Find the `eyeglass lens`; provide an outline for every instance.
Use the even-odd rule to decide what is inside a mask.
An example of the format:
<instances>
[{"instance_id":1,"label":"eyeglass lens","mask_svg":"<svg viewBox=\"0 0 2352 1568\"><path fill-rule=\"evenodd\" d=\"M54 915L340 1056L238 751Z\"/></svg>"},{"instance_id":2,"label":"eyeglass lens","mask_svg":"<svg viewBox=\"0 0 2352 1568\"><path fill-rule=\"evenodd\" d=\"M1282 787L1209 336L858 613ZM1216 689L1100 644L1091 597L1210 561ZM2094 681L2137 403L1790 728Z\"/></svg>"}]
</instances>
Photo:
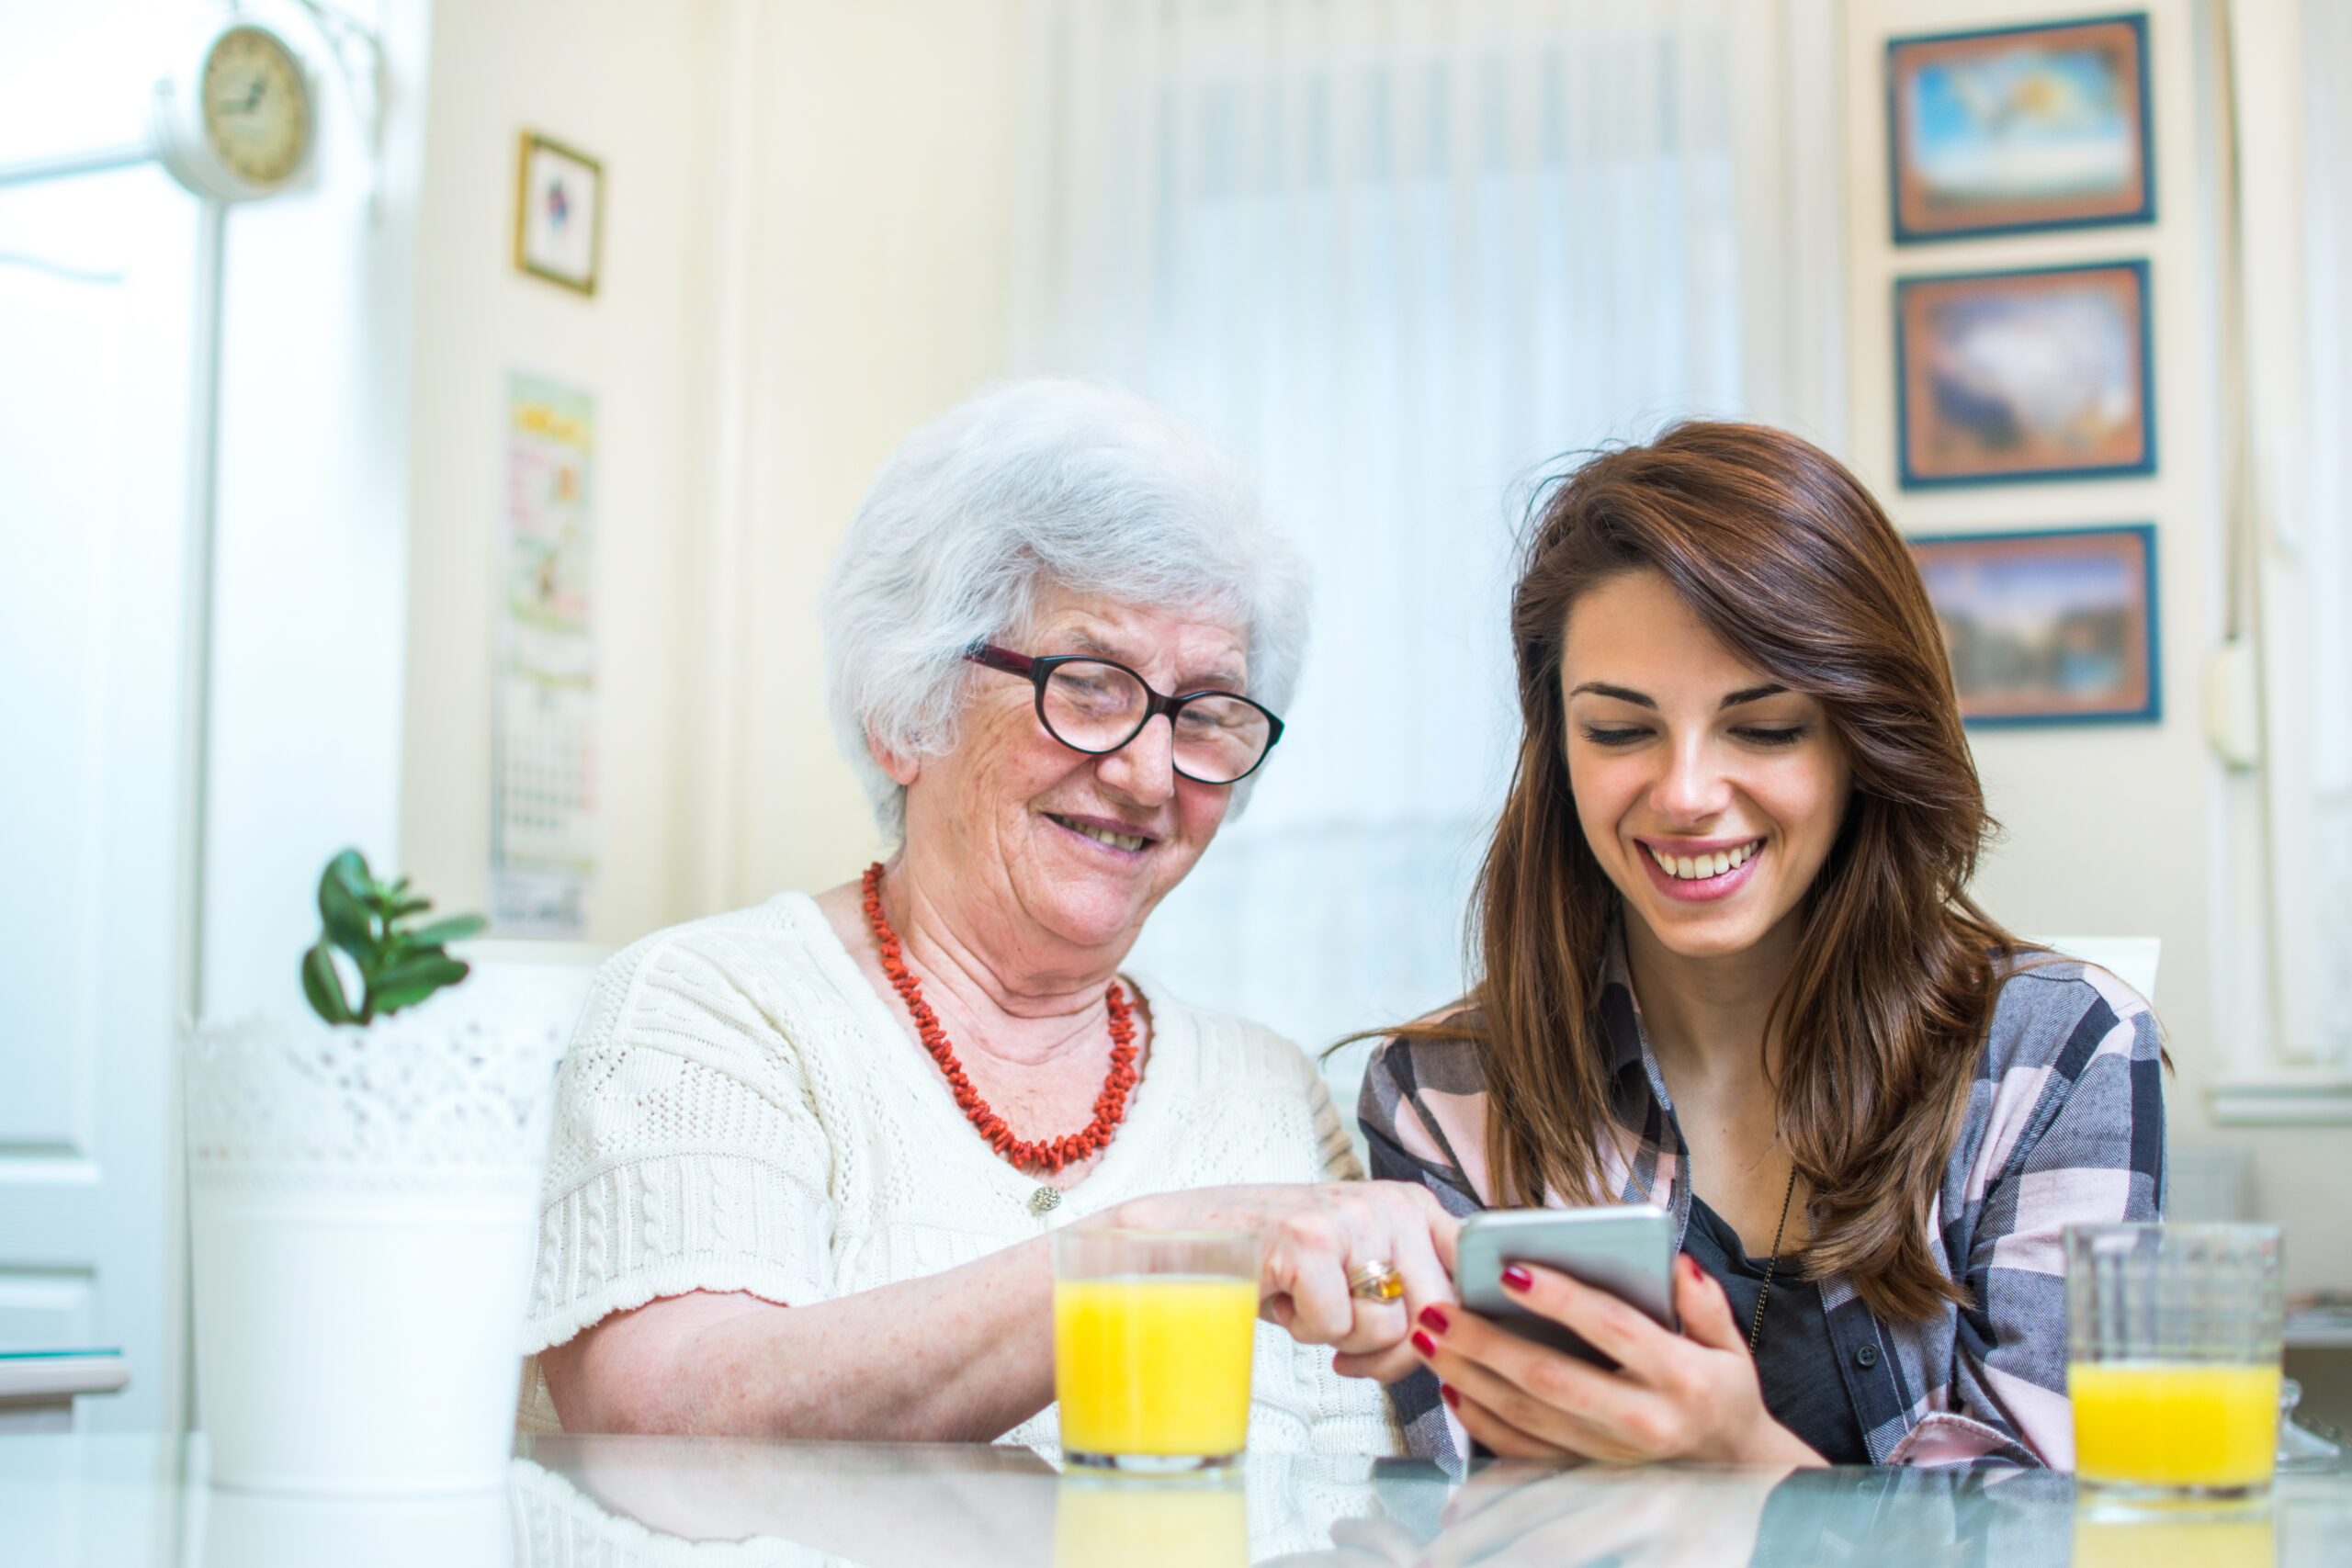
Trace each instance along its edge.
<instances>
[{"instance_id":1,"label":"eyeglass lens","mask_svg":"<svg viewBox=\"0 0 2352 1568\"><path fill-rule=\"evenodd\" d=\"M1080 660L1057 666L1046 682L1042 708L1047 729L1065 744L1094 754L1121 748L1140 730L1149 705L1148 691L1136 676L1116 665ZM1270 745L1271 725L1263 710L1238 697L1206 693L1189 698L1173 716L1174 765L1180 773L1204 783L1227 783L1239 779L1254 768Z\"/></svg>"}]
</instances>

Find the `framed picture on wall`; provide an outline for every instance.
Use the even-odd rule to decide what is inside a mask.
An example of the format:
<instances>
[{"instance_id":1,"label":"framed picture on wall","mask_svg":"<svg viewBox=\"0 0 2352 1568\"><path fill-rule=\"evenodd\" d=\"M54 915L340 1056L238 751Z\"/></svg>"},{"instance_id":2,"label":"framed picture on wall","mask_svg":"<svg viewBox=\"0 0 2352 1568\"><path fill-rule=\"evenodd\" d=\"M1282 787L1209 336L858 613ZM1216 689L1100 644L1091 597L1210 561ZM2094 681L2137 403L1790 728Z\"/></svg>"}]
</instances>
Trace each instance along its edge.
<instances>
[{"instance_id":1,"label":"framed picture on wall","mask_svg":"<svg viewBox=\"0 0 2352 1568\"><path fill-rule=\"evenodd\" d=\"M1887 51L1888 137L1894 239L1898 243L2041 229L2152 221L2155 215L2145 16L2136 14L1992 30L1891 39Z\"/></svg>"},{"instance_id":2,"label":"framed picture on wall","mask_svg":"<svg viewBox=\"0 0 2352 1568\"><path fill-rule=\"evenodd\" d=\"M2162 717L2154 527L2140 524L2060 530L1914 536L1909 540L1943 632L1965 721L1973 726L2156 720Z\"/></svg>"},{"instance_id":3,"label":"framed picture on wall","mask_svg":"<svg viewBox=\"0 0 2352 1568\"><path fill-rule=\"evenodd\" d=\"M592 297L596 290L601 255L602 173L600 162L537 133L526 131L521 137L514 229L514 264L518 270Z\"/></svg>"},{"instance_id":4,"label":"framed picture on wall","mask_svg":"<svg viewBox=\"0 0 2352 1568\"><path fill-rule=\"evenodd\" d=\"M1899 473L1905 488L2064 478L2145 475L2155 472L2156 458L2147 263L2134 262L1897 279L1895 287L1895 343Z\"/></svg>"}]
</instances>

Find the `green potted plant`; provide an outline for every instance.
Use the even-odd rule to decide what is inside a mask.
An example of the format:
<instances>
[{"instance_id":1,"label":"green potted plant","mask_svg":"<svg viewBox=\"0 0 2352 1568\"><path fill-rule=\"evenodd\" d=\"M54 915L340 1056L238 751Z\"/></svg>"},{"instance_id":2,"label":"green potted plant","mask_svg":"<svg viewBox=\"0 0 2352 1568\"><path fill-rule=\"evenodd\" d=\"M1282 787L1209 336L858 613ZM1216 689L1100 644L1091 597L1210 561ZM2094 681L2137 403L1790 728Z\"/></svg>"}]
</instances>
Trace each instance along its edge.
<instances>
[{"instance_id":1,"label":"green potted plant","mask_svg":"<svg viewBox=\"0 0 2352 1568\"><path fill-rule=\"evenodd\" d=\"M318 884L317 901L323 926L320 939L303 956L300 968L301 987L312 1010L328 1024L367 1024L424 1000L436 991L464 980L470 966L447 954L446 944L478 934L487 923L481 915L456 916L420 926L412 921L431 908L431 901L412 893L406 876L388 885L376 879L359 851L346 848L328 863ZM340 951L356 971L360 994L355 1007L334 957Z\"/></svg>"}]
</instances>

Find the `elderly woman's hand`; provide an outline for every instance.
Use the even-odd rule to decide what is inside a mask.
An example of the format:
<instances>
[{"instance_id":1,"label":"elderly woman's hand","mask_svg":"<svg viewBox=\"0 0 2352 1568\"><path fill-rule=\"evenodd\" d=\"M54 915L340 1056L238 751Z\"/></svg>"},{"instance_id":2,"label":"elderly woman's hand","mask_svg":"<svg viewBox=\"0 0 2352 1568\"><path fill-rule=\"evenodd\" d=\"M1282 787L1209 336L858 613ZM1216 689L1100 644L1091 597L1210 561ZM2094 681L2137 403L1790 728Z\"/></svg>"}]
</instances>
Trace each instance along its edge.
<instances>
[{"instance_id":1,"label":"elderly woman's hand","mask_svg":"<svg viewBox=\"0 0 2352 1568\"><path fill-rule=\"evenodd\" d=\"M1452 1276L1458 1222L1420 1185L1388 1181L1352 1181L1340 1183L1200 1189L1132 1201L1105 1214L1100 1224L1133 1228L1247 1230L1262 1238L1261 1314L1303 1342L1334 1346L1341 1374L1389 1381L1410 1373L1419 1363L1406 1342L1414 1319L1427 1306L1455 1302ZM1401 1301L1383 1303L1351 1295L1348 1275L1358 1267L1384 1261L1395 1269L1405 1290Z\"/></svg>"}]
</instances>

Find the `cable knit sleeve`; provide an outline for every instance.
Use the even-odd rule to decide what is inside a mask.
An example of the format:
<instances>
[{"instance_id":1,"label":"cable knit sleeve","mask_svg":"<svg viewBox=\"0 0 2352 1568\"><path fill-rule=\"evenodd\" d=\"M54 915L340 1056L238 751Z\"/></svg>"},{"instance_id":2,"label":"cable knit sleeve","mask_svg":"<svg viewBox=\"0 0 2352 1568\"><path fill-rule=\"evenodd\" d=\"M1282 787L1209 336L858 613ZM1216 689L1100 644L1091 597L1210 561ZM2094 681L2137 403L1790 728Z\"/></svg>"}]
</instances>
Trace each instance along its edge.
<instances>
[{"instance_id":1,"label":"cable knit sleeve","mask_svg":"<svg viewBox=\"0 0 2352 1568\"><path fill-rule=\"evenodd\" d=\"M1319 1073L1311 1071L1306 1088L1313 1116L1317 1150L1322 1168L1322 1180L1332 1182L1363 1179L1365 1174L1346 1125L1333 1101L1327 1084Z\"/></svg>"},{"instance_id":2,"label":"cable knit sleeve","mask_svg":"<svg viewBox=\"0 0 2352 1568\"><path fill-rule=\"evenodd\" d=\"M813 1105L809 1077L823 1066L810 1062L752 973L745 944L722 922L706 922L648 938L606 962L558 1076L555 1116L525 1350L531 1354L563 1342L611 1314L689 1291L743 1292L786 1305L821 1301L835 1294L830 1255L836 1218L830 1192L831 1148Z\"/></svg>"}]
</instances>

